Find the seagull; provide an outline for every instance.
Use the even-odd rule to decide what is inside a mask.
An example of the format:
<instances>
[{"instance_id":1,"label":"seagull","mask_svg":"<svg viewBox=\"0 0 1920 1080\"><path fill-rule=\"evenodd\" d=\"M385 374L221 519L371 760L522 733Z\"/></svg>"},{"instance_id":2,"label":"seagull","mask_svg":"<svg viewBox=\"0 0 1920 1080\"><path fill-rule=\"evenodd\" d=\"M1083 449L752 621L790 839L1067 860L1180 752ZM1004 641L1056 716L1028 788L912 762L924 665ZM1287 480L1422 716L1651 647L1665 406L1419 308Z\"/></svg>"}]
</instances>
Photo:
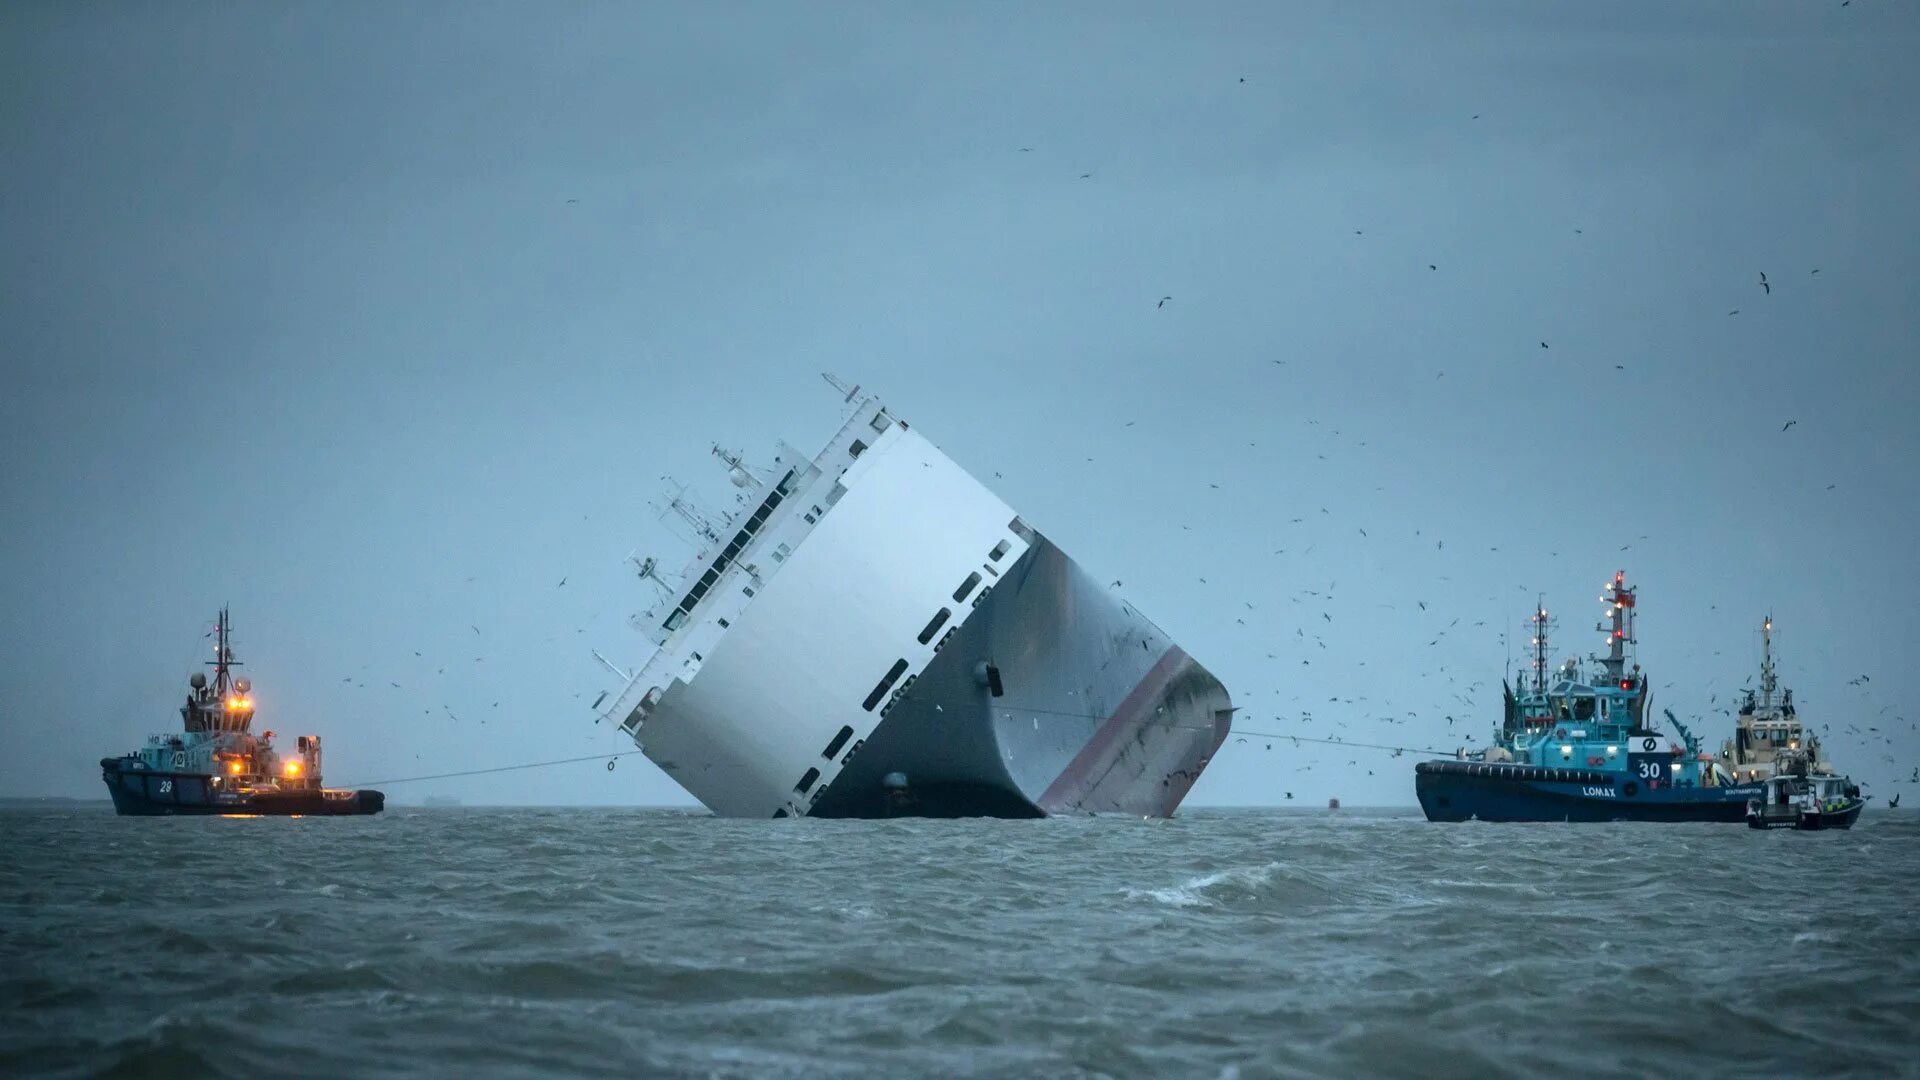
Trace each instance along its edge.
<instances>
[{"instance_id":1,"label":"seagull","mask_svg":"<svg viewBox=\"0 0 1920 1080\"><path fill-rule=\"evenodd\" d=\"M1080 179L1087 179L1092 177L1092 173L1084 173L1079 176Z\"/></svg>"},{"instance_id":2,"label":"seagull","mask_svg":"<svg viewBox=\"0 0 1920 1080\"><path fill-rule=\"evenodd\" d=\"M1437 264L1429 264L1430 271L1437 271Z\"/></svg>"},{"instance_id":3,"label":"seagull","mask_svg":"<svg viewBox=\"0 0 1920 1080\"><path fill-rule=\"evenodd\" d=\"M579 200L576 198L570 198L566 200L566 204L576 204Z\"/></svg>"},{"instance_id":4,"label":"seagull","mask_svg":"<svg viewBox=\"0 0 1920 1080\"><path fill-rule=\"evenodd\" d=\"M1821 272L1819 268L1815 268L1811 270L1811 275L1817 275Z\"/></svg>"},{"instance_id":5,"label":"seagull","mask_svg":"<svg viewBox=\"0 0 1920 1080\"><path fill-rule=\"evenodd\" d=\"M1544 341L1539 342L1541 349L1548 349L1549 345Z\"/></svg>"},{"instance_id":6,"label":"seagull","mask_svg":"<svg viewBox=\"0 0 1920 1080\"><path fill-rule=\"evenodd\" d=\"M567 582L567 577L563 575L563 577L556 587L556 588L563 587Z\"/></svg>"},{"instance_id":7,"label":"seagull","mask_svg":"<svg viewBox=\"0 0 1920 1080\"><path fill-rule=\"evenodd\" d=\"M1782 431L1784 431L1797 424L1797 420L1789 420L1783 424Z\"/></svg>"},{"instance_id":8,"label":"seagull","mask_svg":"<svg viewBox=\"0 0 1920 1080\"><path fill-rule=\"evenodd\" d=\"M1770 285L1767 281L1765 273L1761 272L1759 282L1762 286L1766 294L1770 296Z\"/></svg>"},{"instance_id":9,"label":"seagull","mask_svg":"<svg viewBox=\"0 0 1920 1080\"><path fill-rule=\"evenodd\" d=\"M1170 296L1163 296L1155 307L1159 308L1163 308L1166 302L1173 298Z\"/></svg>"},{"instance_id":10,"label":"seagull","mask_svg":"<svg viewBox=\"0 0 1920 1080\"><path fill-rule=\"evenodd\" d=\"M1020 147L1018 152L1031 152L1031 147Z\"/></svg>"},{"instance_id":11,"label":"seagull","mask_svg":"<svg viewBox=\"0 0 1920 1080\"><path fill-rule=\"evenodd\" d=\"M1110 588L1117 588L1122 586L1122 582L1118 579L1116 579L1110 584Z\"/></svg>"},{"instance_id":12,"label":"seagull","mask_svg":"<svg viewBox=\"0 0 1920 1080\"><path fill-rule=\"evenodd\" d=\"M480 632L477 626L469 626L477 636L481 633Z\"/></svg>"},{"instance_id":13,"label":"seagull","mask_svg":"<svg viewBox=\"0 0 1920 1080\"><path fill-rule=\"evenodd\" d=\"M1736 316L1740 313L1738 309L1735 309L1728 312L1728 316Z\"/></svg>"}]
</instances>

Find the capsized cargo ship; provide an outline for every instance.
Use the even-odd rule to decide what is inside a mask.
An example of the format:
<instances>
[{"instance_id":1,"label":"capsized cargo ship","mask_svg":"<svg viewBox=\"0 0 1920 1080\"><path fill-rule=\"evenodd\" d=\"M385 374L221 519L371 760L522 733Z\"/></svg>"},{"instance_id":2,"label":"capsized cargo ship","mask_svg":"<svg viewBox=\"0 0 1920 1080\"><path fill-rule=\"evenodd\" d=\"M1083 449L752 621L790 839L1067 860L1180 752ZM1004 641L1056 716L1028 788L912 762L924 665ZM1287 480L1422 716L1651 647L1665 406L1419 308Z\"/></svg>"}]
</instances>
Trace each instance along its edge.
<instances>
[{"instance_id":1,"label":"capsized cargo ship","mask_svg":"<svg viewBox=\"0 0 1920 1080\"><path fill-rule=\"evenodd\" d=\"M1232 704L1223 684L1106 583L1092 576L878 399L829 377L850 413L823 450L810 457L781 442L765 469L715 446L738 492L735 508L721 518L677 496L665 508L694 530L703 546L677 582L660 577L654 559L632 560L660 602L631 621L657 648L631 676L600 656L624 681L595 700L596 722L615 725L676 782L718 815L740 817L1036 816L1093 813L1170 817L1229 734Z\"/></svg>"},{"instance_id":2,"label":"capsized cargo ship","mask_svg":"<svg viewBox=\"0 0 1920 1080\"><path fill-rule=\"evenodd\" d=\"M1532 616L1532 670L1519 676L1517 689L1503 685L1505 713L1492 745L1477 751L1460 750L1454 758L1416 763L1416 795L1429 821L1585 821L1738 822L1746 819L1748 802L1762 792L1759 783L1742 783L1734 771L1700 749L1699 741L1668 712L1680 742L1649 725L1650 683L1638 663L1629 664L1626 648L1637 643L1633 631L1638 595L1617 572L1602 598L1610 620L1595 628L1607 634L1608 652L1586 667L1574 658L1549 671L1549 613L1540 605Z\"/></svg>"},{"instance_id":3,"label":"capsized cargo ship","mask_svg":"<svg viewBox=\"0 0 1920 1080\"><path fill-rule=\"evenodd\" d=\"M196 671L189 679L188 699L180 709L184 731L151 735L144 747L119 757L101 758L100 767L117 813L124 816L187 815L359 815L379 813L385 805L381 791L324 788L321 773L321 739L316 735L298 735L291 755L274 747L274 731L251 732L255 709L251 680L231 672L240 665L229 643L230 623L227 609L221 608L214 631L213 680Z\"/></svg>"}]
</instances>

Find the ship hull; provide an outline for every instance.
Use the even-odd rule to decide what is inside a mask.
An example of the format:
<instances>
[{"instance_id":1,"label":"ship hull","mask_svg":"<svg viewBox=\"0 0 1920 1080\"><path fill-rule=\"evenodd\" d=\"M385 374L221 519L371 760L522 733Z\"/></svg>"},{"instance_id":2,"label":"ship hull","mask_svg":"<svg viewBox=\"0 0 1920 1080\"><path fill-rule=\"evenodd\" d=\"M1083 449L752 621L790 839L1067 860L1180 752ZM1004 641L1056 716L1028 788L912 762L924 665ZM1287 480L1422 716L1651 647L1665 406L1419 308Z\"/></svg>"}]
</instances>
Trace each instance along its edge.
<instances>
[{"instance_id":1,"label":"ship hull","mask_svg":"<svg viewBox=\"0 0 1920 1080\"><path fill-rule=\"evenodd\" d=\"M1166 817L1172 815L1230 732L1231 702L1220 681L1045 538L1036 534L1033 544L927 665L808 812L821 817L956 816L1028 817L1097 813Z\"/></svg>"},{"instance_id":2,"label":"ship hull","mask_svg":"<svg viewBox=\"0 0 1920 1080\"><path fill-rule=\"evenodd\" d=\"M1614 821L1738 823L1746 818L1748 801L1760 793L1760 785L1726 787L1648 788L1627 774L1594 770L1551 768L1531 765L1444 761L1429 761L1416 765L1416 794L1428 821L1449 822L1472 820L1503 822L1610 822Z\"/></svg>"},{"instance_id":3,"label":"ship hull","mask_svg":"<svg viewBox=\"0 0 1920 1080\"><path fill-rule=\"evenodd\" d=\"M306 790L249 793L220 791L212 787L206 774L162 772L122 768L122 759L103 759L103 778L119 816L233 815L241 816L356 816L380 813L384 807L384 793L373 790L338 791Z\"/></svg>"},{"instance_id":4,"label":"ship hull","mask_svg":"<svg viewBox=\"0 0 1920 1080\"><path fill-rule=\"evenodd\" d=\"M666 773L718 815L732 817L1037 816L1104 812L1163 817L1173 813L1227 735L1232 703L1219 681L1101 580L1092 577L926 439L867 400L810 464L776 456L790 468L714 535L716 546L697 557L676 610L651 626L662 646L603 713Z\"/></svg>"}]
</instances>

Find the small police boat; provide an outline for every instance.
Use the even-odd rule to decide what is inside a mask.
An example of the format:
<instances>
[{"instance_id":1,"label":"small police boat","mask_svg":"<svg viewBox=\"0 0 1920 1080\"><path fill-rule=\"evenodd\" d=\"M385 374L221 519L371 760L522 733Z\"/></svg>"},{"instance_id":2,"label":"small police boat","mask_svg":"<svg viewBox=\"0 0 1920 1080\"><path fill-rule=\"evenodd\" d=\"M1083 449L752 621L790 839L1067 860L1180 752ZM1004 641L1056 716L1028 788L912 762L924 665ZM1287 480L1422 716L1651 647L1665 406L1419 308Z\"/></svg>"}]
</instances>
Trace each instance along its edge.
<instances>
[{"instance_id":1,"label":"small police boat","mask_svg":"<svg viewBox=\"0 0 1920 1080\"><path fill-rule=\"evenodd\" d=\"M103 778L119 815L361 815L381 812L385 799L381 791L326 789L321 783L321 749L319 736L299 735L293 755L284 755L273 746L274 732L251 733L254 707L250 680L232 675L231 669L240 665L228 644L229 618L224 607L218 617L212 683L199 671L189 678L190 693L181 709L184 732L150 736L145 746L121 757L100 759Z\"/></svg>"},{"instance_id":2,"label":"small police boat","mask_svg":"<svg viewBox=\"0 0 1920 1080\"><path fill-rule=\"evenodd\" d=\"M1549 670L1548 613L1538 606L1532 618L1532 672L1519 677L1517 690L1504 687L1505 717L1492 745L1476 751L1461 750L1454 760L1429 760L1415 765L1416 795L1429 821L1578 822L1637 821L1738 823L1760 784L1739 784L1735 774L1700 749L1699 740L1668 711L1667 717L1685 746L1649 726L1650 686L1647 675L1627 658L1638 595L1617 573L1603 598L1612 621L1598 628L1608 634L1609 651L1588 668L1572 658Z\"/></svg>"},{"instance_id":3,"label":"small police boat","mask_svg":"<svg viewBox=\"0 0 1920 1080\"><path fill-rule=\"evenodd\" d=\"M1851 828L1864 808L1866 798L1849 778L1828 773L1803 773L1797 775L1789 772L1774 775L1765 781L1762 795L1748 802L1746 814L1749 827L1757 829L1788 828L1811 831Z\"/></svg>"}]
</instances>

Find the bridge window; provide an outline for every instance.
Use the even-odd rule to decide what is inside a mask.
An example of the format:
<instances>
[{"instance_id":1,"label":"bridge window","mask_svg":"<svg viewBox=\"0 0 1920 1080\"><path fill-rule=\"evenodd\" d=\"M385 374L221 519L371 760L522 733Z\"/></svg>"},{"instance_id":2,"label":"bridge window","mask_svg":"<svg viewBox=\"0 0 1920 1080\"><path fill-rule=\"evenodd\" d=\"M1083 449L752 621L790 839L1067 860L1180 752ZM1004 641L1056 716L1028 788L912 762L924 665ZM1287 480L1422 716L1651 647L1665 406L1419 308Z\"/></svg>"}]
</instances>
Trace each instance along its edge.
<instances>
[{"instance_id":1,"label":"bridge window","mask_svg":"<svg viewBox=\"0 0 1920 1080\"><path fill-rule=\"evenodd\" d=\"M957 602L964 600L982 580L981 574L976 571L971 573L952 594L952 599Z\"/></svg>"},{"instance_id":2,"label":"bridge window","mask_svg":"<svg viewBox=\"0 0 1920 1080\"><path fill-rule=\"evenodd\" d=\"M803 794L810 790L818 779L820 774L818 769L810 767L796 784L794 788L795 792Z\"/></svg>"},{"instance_id":3,"label":"bridge window","mask_svg":"<svg viewBox=\"0 0 1920 1080\"><path fill-rule=\"evenodd\" d=\"M1003 558L1010 549L1010 545L1004 540L1000 540L989 553L989 559L996 562Z\"/></svg>"}]
</instances>

